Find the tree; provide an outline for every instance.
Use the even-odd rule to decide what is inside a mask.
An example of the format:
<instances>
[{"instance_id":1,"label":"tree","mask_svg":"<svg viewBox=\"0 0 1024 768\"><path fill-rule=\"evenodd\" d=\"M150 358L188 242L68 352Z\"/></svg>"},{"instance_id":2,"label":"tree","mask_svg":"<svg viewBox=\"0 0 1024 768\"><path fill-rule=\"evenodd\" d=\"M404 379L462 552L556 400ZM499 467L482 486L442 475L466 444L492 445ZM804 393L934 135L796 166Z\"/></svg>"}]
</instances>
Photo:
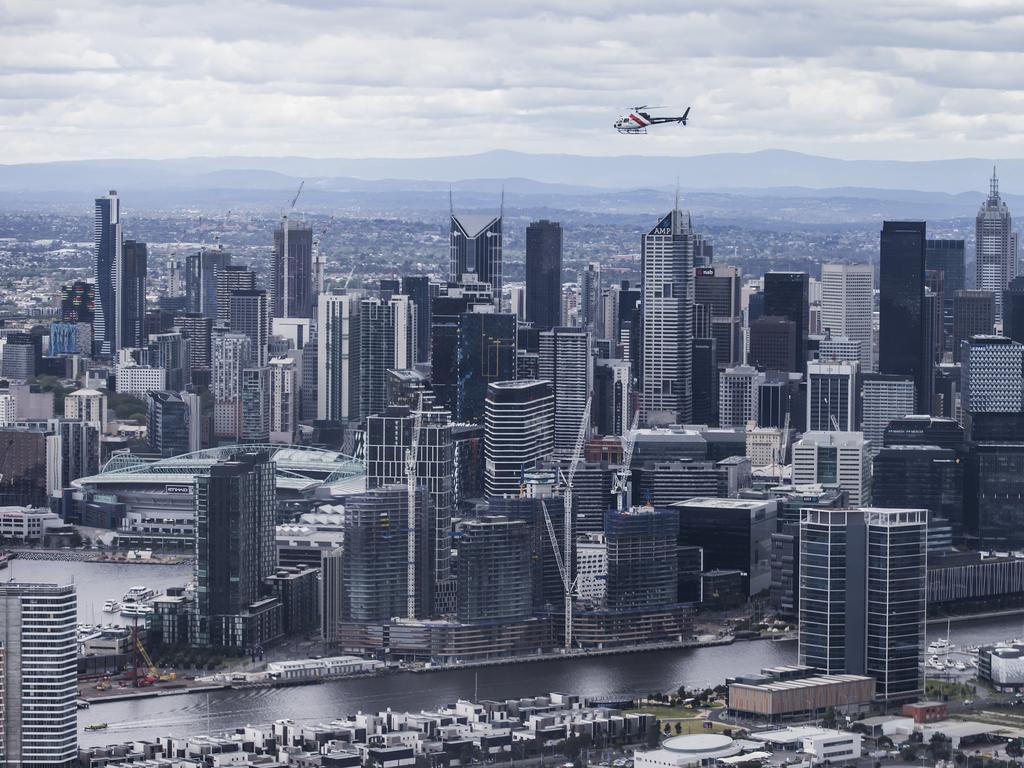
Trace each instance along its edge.
<instances>
[{"instance_id":1,"label":"tree","mask_svg":"<svg viewBox=\"0 0 1024 768\"><path fill-rule=\"evenodd\" d=\"M1017 758L1024 755L1024 750L1022 750L1020 739L1012 738L1007 742L1006 749L1006 754L1011 757Z\"/></svg>"},{"instance_id":2,"label":"tree","mask_svg":"<svg viewBox=\"0 0 1024 768\"><path fill-rule=\"evenodd\" d=\"M908 762L914 762L917 758L917 750L913 745L907 744L900 748L900 756L903 761Z\"/></svg>"},{"instance_id":3,"label":"tree","mask_svg":"<svg viewBox=\"0 0 1024 768\"><path fill-rule=\"evenodd\" d=\"M822 727L829 729L834 729L837 724L837 716L834 708L830 707L824 714L822 718Z\"/></svg>"},{"instance_id":4,"label":"tree","mask_svg":"<svg viewBox=\"0 0 1024 768\"><path fill-rule=\"evenodd\" d=\"M943 734L939 733L935 733L930 740L928 750L931 757L935 761L949 759L951 752L951 742L945 738Z\"/></svg>"}]
</instances>

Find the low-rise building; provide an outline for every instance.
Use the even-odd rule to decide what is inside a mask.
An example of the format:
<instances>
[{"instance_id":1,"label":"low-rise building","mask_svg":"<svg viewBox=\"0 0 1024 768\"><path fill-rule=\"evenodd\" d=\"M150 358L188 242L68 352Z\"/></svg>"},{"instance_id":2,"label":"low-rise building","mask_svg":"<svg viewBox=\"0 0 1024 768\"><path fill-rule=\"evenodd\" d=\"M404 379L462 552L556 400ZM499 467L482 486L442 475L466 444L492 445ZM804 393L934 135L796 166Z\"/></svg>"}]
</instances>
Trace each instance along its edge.
<instances>
[{"instance_id":1,"label":"low-rise building","mask_svg":"<svg viewBox=\"0 0 1024 768\"><path fill-rule=\"evenodd\" d=\"M21 542L40 542L45 536L48 529L60 527L63 523L59 516L47 509L17 506L0 507L0 540L13 540Z\"/></svg>"},{"instance_id":2,"label":"low-rise building","mask_svg":"<svg viewBox=\"0 0 1024 768\"><path fill-rule=\"evenodd\" d=\"M868 710L874 697L875 683L873 678L861 675L841 674L827 675L818 673L810 667L793 666L764 669L760 675L746 675L728 680L728 710L734 717L774 723L790 720L809 720L820 716L829 709L850 714Z\"/></svg>"}]
</instances>

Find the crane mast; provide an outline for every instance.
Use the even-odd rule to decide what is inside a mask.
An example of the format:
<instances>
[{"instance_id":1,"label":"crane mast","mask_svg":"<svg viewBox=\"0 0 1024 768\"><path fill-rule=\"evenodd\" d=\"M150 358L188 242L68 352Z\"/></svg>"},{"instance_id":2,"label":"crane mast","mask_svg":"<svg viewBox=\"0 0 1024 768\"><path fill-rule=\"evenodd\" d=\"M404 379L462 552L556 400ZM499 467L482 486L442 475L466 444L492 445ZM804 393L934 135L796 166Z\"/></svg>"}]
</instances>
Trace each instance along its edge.
<instances>
[{"instance_id":1,"label":"crane mast","mask_svg":"<svg viewBox=\"0 0 1024 768\"><path fill-rule=\"evenodd\" d=\"M572 484L581 459L584 445L589 427L592 398L588 396L582 417L579 431L567 472L560 471L563 487L563 542L559 542L546 504L542 501L542 511L552 546L557 568L563 584L564 594L565 650L570 650L572 646L573 632L573 594L576 588L578 579L572 577L572 545L573 541L572 508Z\"/></svg>"},{"instance_id":2,"label":"crane mast","mask_svg":"<svg viewBox=\"0 0 1024 768\"><path fill-rule=\"evenodd\" d=\"M628 484L632 456L635 446L639 417L639 412L634 414L630 428L624 436L623 455L620 469L614 474L612 492L616 500L616 509L620 512L626 511L630 505L630 497Z\"/></svg>"}]
</instances>

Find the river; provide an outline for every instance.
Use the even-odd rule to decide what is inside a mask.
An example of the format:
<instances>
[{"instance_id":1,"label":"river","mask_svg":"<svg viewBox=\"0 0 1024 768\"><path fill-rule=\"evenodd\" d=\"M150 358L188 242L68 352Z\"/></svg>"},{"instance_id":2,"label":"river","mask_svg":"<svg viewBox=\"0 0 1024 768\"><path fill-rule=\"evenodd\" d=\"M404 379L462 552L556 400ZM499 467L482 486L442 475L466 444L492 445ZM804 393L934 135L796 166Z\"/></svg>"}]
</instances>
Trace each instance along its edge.
<instances>
[{"instance_id":1,"label":"river","mask_svg":"<svg viewBox=\"0 0 1024 768\"><path fill-rule=\"evenodd\" d=\"M325 721L359 711L418 710L472 697L501 699L562 691L594 696L623 693L634 694L720 684L727 676L757 672L763 667L796 662L796 642L740 641L733 645L485 667L474 670L452 670L430 673L399 673L380 677L340 680L311 686L230 690L98 704L80 712L80 727L93 722L108 722L108 730L81 733L82 745L107 744L141 738L226 731L247 723L266 724L283 716L302 722ZM99 610L105 600L120 596L131 584L143 584L161 589L186 583L192 573L189 566L162 566L77 562L15 561L4 578L78 584L80 621L111 621L110 615ZM960 648L1024 636L1024 615L949 623L950 640ZM943 621L928 624L928 642L946 636L947 624Z\"/></svg>"}]
</instances>

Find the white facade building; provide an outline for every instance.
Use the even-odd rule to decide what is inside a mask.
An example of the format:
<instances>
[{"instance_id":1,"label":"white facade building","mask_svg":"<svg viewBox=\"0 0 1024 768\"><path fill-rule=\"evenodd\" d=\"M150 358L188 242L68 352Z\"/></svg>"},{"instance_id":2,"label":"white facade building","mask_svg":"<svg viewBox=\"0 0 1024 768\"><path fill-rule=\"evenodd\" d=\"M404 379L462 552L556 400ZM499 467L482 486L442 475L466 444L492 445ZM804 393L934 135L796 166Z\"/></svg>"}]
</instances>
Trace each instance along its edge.
<instances>
[{"instance_id":1,"label":"white facade building","mask_svg":"<svg viewBox=\"0 0 1024 768\"><path fill-rule=\"evenodd\" d=\"M17 414L16 401L14 395L10 393L0 394L0 426L8 426L17 420Z\"/></svg>"},{"instance_id":2,"label":"white facade building","mask_svg":"<svg viewBox=\"0 0 1024 768\"><path fill-rule=\"evenodd\" d=\"M42 540L47 529L61 526L63 523L59 516L47 509L15 506L0 507L0 538L28 542L37 542Z\"/></svg>"},{"instance_id":3,"label":"white facade building","mask_svg":"<svg viewBox=\"0 0 1024 768\"><path fill-rule=\"evenodd\" d=\"M105 393L95 389L83 388L67 394L64 399L64 414L66 418L82 421L100 423L101 432L105 433L107 425L107 397Z\"/></svg>"},{"instance_id":4,"label":"white facade building","mask_svg":"<svg viewBox=\"0 0 1024 768\"><path fill-rule=\"evenodd\" d=\"M290 357L272 358L269 363L270 389L270 443L293 443L297 426L298 400L299 391L298 374L295 359Z\"/></svg>"},{"instance_id":5,"label":"white facade building","mask_svg":"<svg viewBox=\"0 0 1024 768\"><path fill-rule=\"evenodd\" d=\"M561 327L541 332L539 342L539 378L552 382L555 404L554 429L554 449L557 456L570 457L575 446L587 400L593 389L593 358L591 354L591 334L584 328Z\"/></svg>"},{"instance_id":6,"label":"white facade building","mask_svg":"<svg viewBox=\"0 0 1024 768\"><path fill-rule=\"evenodd\" d=\"M765 375L752 366L742 365L724 369L719 375L719 425L724 428L733 427L746 427L749 421L757 422L758 417L758 388L765 379Z\"/></svg>"},{"instance_id":7,"label":"white facade building","mask_svg":"<svg viewBox=\"0 0 1024 768\"><path fill-rule=\"evenodd\" d=\"M166 372L164 368L131 364L121 364L117 366L116 381L116 392L131 395L139 399L145 399L149 392L166 389Z\"/></svg>"},{"instance_id":8,"label":"white facade building","mask_svg":"<svg viewBox=\"0 0 1024 768\"><path fill-rule=\"evenodd\" d=\"M578 592L580 599L598 603L605 598L608 568L608 559L607 546L603 533L587 533L578 538L576 545L578 582Z\"/></svg>"},{"instance_id":9,"label":"white facade building","mask_svg":"<svg viewBox=\"0 0 1024 768\"><path fill-rule=\"evenodd\" d=\"M211 390L214 400L214 431L217 436L237 439L242 427L242 371L247 366L251 353L251 341L246 335L238 333L215 334L211 340Z\"/></svg>"},{"instance_id":10,"label":"white facade building","mask_svg":"<svg viewBox=\"0 0 1024 768\"><path fill-rule=\"evenodd\" d=\"M815 431L806 433L793 446L793 485L837 483L848 493L849 505L853 507L868 506L871 500L872 469L870 445L861 432L831 432Z\"/></svg>"},{"instance_id":11,"label":"white facade building","mask_svg":"<svg viewBox=\"0 0 1024 768\"><path fill-rule=\"evenodd\" d=\"M658 225L642 238L642 343L641 348L642 388L640 394L640 420L646 424L654 414L668 415L673 422L686 423L692 419L692 359L694 280L693 270L695 237L688 212L675 209L663 218Z\"/></svg>"},{"instance_id":12,"label":"white facade building","mask_svg":"<svg viewBox=\"0 0 1024 768\"><path fill-rule=\"evenodd\" d=\"M554 444L554 398L550 382L542 380L520 380L489 383L485 403L484 432L484 490L487 497L518 493L524 472L535 468L540 461L552 455Z\"/></svg>"},{"instance_id":13,"label":"white facade building","mask_svg":"<svg viewBox=\"0 0 1024 768\"><path fill-rule=\"evenodd\" d=\"M359 405L358 356L359 341L358 322L360 301L358 296L346 294L321 294L318 298L318 319L317 342L318 348L317 419L343 421L358 416Z\"/></svg>"},{"instance_id":14,"label":"white facade building","mask_svg":"<svg viewBox=\"0 0 1024 768\"><path fill-rule=\"evenodd\" d=\"M781 428L767 427L754 427L746 429L746 456L750 459L752 467L761 467L785 463L785 457L780 455L783 435Z\"/></svg>"},{"instance_id":15,"label":"white facade building","mask_svg":"<svg viewBox=\"0 0 1024 768\"><path fill-rule=\"evenodd\" d=\"M865 379L861 385L861 430L866 440L870 441L870 448L872 455L876 455L882 448L885 429L892 420L912 415L915 409L915 389L913 380L894 376L887 379Z\"/></svg>"},{"instance_id":16,"label":"white facade building","mask_svg":"<svg viewBox=\"0 0 1024 768\"><path fill-rule=\"evenodd\" d=\"M874 295L874 270L871 264L823 264L821 286L821 332L830 332L833 337L844 337L860 344L860 368L864 373L876 371L873 323Z\"/></svg>"}]
</instances>

